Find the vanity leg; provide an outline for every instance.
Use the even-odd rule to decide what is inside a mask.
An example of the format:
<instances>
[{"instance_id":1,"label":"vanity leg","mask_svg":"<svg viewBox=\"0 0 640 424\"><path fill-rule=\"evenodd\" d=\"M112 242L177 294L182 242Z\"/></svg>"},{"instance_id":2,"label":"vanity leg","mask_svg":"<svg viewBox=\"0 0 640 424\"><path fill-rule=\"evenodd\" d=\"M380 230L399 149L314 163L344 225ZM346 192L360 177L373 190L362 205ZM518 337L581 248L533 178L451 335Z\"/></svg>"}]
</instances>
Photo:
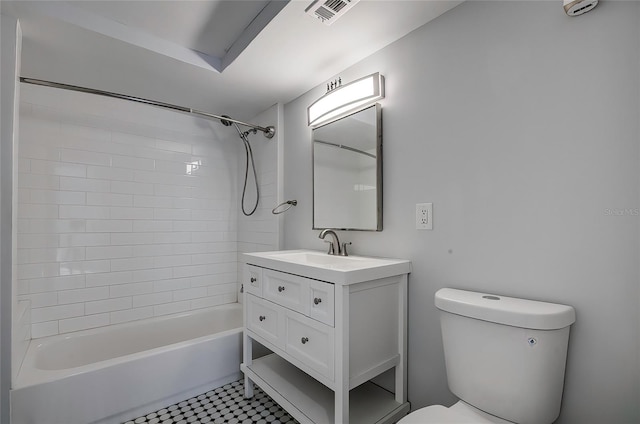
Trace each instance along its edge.
<instances>
[{"instance_id":1,"label":"vanity leg","mask_svg":"<svg viewBox=\"0 0 640 424\"><path fill-rule=\"evenodd\" d=\"M334 416L336 424L349 424L349 339L349 286L340 286L336 285L335 288L335 338L336 342L335 349L335 393Z\"/></svg>"},{"instance_id":2,"label":"vanity leg","mask_svg":"<svg viewBox=\"0 0 640 424\"><path fill-rule=\"evenodd\" d=\"M407 299L408 277L404 275L398 287L399 293L398 340L398 352L400 356L399 364L395 368L395 400L402 404L407 402Z\"/></svg>"},{"instance_id":3,"label":"vanity leg","mask_svg":"<svg viewBox=\"0 0 640 424\"><path fill-rule=\"evenodd\" d=\"M245 333L243 333L243 362L245 366L251 366L252 362L252 339ZM245 373L244 382L244 398L248 399L253 397L254 391L253 383Z\"/></svg>"}]
</instances>

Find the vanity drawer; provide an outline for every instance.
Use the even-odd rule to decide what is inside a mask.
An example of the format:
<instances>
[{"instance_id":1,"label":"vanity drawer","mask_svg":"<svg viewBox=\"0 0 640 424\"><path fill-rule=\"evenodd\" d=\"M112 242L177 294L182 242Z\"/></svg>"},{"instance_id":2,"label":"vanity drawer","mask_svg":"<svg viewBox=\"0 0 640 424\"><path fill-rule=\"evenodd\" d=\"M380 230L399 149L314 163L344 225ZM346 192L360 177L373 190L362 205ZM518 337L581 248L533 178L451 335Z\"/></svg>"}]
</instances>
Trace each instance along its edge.
<instances>
[{"instance_id":1,"label":"vanity drawer","mask_svg":"<svg viewBox=\"0 0 640 424\"><path fill-rule=\"evenodd\" d=\"M309 280L309 286L307 302L309 306L308 316L319 321L334 327L334 296L335 288L334 284L313 280Z\"/></svg>"},{"instance_id":2,"label":"vanity drawer","mask_svg":"<svg viewBox=\"0 0 640 424\"><path fill-rule=\"evenodd\" d=\"M285 348L286 352L303 363L311 369L331 379L334 379L334 329L326 325L322 324L291 311L287 311L286 316L286 333Z\"/></svg>"},{"instance_id":3,"label":"vanity drawer","mask_svg":"<svg viewBox=\"0 0 640 424\"><path fill-rule=\"evenodd\" d=\"M251 294L247 294L245 307L247 308L246 317L246 327L277 347L284 349L285 331L285 311L273 303L265 301Z\"/></svg>"},{"instance_id":4,"label":"vanity drawer","mask_svg":"<svg viewBox=\"0 0 640 424\"><path fill-rule=\"evenodd\" d=\"M299 312L304 314L308 313L308 303L307 305L309 279L290 274L264 269L263 272L263 297L285 307Z\"/></svg>"},{"instance_id":5,"label":"vanity drawer","mask_svg":"<svg viewBox=\"0 0 640 424\"><path fill-rule=\"evenodd\" d=\"M247 264L244 265L243 279L242 283L245 291L249 293L255 294L257 296L262 297L262 268Z\"/></svg>"}]
</instances>

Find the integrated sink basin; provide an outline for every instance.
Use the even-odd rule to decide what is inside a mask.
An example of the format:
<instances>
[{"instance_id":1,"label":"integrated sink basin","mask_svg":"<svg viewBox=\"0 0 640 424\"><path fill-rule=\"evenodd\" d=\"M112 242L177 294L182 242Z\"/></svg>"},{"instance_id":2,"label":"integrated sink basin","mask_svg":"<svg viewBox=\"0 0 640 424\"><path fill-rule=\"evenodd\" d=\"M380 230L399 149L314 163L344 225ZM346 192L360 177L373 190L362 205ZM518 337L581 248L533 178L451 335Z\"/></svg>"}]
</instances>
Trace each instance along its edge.
<instances>
[{"instance_id":1,"label":"integrated sink basin","mask_svg":"<svg viewBox=\"0 0 640 424\"><path fill-rule=\"evenodd\" d=\"M410 261L395 259L357 256L344 256L330 255L324 252L309 250L285 250L244 254L247 263L258 266L325 281L329 281L339 284L349 284L411 272Z\"/></svg>"}]
</instances>

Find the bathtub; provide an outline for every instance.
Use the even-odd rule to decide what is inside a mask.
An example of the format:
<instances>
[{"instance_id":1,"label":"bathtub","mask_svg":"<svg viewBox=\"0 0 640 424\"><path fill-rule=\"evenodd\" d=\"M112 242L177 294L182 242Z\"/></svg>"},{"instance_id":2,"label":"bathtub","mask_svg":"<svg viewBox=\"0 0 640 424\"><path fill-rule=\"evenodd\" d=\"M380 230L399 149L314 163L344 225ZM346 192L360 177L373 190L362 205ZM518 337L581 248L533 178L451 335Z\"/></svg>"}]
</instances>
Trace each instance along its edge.
<instances>
[{"instance_id":1,"label":"bathtub","mask_svg":"<svg viewBox=\"0 0 640 424\"><path fill-rule=\"evenodd\" d=\"M119 423L148 413L240 378L242 315L242 304L234 303L204 310L151 319L45 338L32 340L11 393L12 424L56 424Z\"/></svg>"}]
</instances>

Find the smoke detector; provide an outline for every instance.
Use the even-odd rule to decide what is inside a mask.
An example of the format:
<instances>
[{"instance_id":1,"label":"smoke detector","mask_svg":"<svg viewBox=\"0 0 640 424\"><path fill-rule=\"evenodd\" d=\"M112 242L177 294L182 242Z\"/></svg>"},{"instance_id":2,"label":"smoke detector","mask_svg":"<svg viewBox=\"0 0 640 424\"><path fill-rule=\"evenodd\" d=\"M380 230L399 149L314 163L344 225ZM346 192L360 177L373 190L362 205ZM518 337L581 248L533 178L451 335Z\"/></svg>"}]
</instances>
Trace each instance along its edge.
<instances>
[{"instance_id":1,"label":"smoke detector","mask_svg":"<svg viewBox=\"0 0 640 424\"><path fill-rule=\"evenodd\" d=\"M585 13L595 8L598 3L598 0L564 0L564 9L568 16L577 16Z\"/></svg>"},{"instance_id":2,"label":"smoke detector","mask_svg":"<svg viewBox=\"0 0 640 424\"><path fill-rule=\"evenodd\" d=\"M307 14L316 18L326 25L330 25L347 12L351 8L361 0L316 0L304 10Z\"/></svg>"}]
</instances>

